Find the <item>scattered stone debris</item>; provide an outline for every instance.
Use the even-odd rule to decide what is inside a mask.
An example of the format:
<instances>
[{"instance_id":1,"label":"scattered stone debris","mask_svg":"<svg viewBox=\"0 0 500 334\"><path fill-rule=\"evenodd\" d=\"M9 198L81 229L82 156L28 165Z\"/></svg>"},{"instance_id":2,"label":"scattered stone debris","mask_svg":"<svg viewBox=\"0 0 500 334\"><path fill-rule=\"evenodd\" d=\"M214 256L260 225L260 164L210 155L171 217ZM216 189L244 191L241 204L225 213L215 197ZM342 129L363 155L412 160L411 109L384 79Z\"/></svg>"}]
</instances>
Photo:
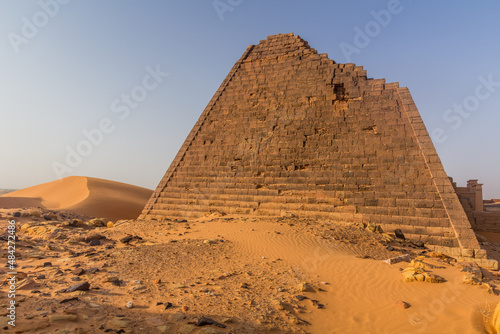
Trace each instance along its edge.
<instances>
[{"instance_id":1,"label":"scattered stone debris","mask_svg":"<svg viewBox=\"0 0 500 334\"><path fill-rule=\"evenodd\" d=\"M212 325L222 328L226 328L227 326L212 319L206 317L202 317L200 318L199 318L195 325L199 327L201 326Z\"/></svg>"},{"instance_id":2,"label":"scattered stone debris","mask_svg":"<svg viewBox=\"0 0 500 334\"><path fill-rule=\"evenodd\" d=\"M403 240L405 240L405 237L401 229L395 229L394 232L396 238Z\"/></svg>"},{"instance_id":3,"label":"scattered stone debris","mask_svg":"<svg viewBox=\"0 0 500 334\"><path fill-rule=\"evenodd\" d=\"M482 285L483 283L483 274L479 266L474 262L459 262L458 265L462 267L462 272L465 272L462 283L466 284L473 285Z\"/></svg>"},{"instance_id":4,"label":"scattered stone debris","mask_svg":"<svg viewBox=\"0 0 500 334\"><path fill-rule=\"evenodd\" d=\"M414 282L414 281L434 283L440 283L445 282L445 279L437 275L427 272L425 269L421 268L417 268L409 266L410 267L404 268L402 273L403 275L403 281L406 282Z\"/></svg>"},{"instance_id":5,"label":"scattered stone debris","mask_svg":"<svg viewBox=\"0 0 500 334\"><path fill-rule=\"evenodd\" d=\"M390 265L401 262L405 261L408 262L410 261L410 256L409 254L406 254L399 256L382 261Z\"/></svg>"},{"instance_id":6,"label":"scattered stone debris","mask_svg":"<svg viewBox=\"0 0 500 334\"><path fill-rule=\"evenodd\" d=\"M303 282L299 285L299 291L304 292L316 292L316 291L309 283Z\"/></svg>"},{"instance_id":7,"label":"scattered stone debris","mask_svg":"<svg viewBox=\"0 0 500 334\"><path fill-rule=\"evenodd\" d=\"M119 242L127 244L133 241L137 241L142 240L142 238L138 236L136 236L130 235L125 237L119 240L121 241Z\"/></svg>"},{"instance_id":8,"label":"scattered stone debris","mask_svg":"<svg viewBox=\"0 0 500 334\"><path fill-rule=\"evenodd\" d=\"M410 307L410 304L404 301L401 300L396 302L396 306L397 306L403 309L406 309Z\"/></svg>"},{"instance_id":9,"label":"scattered stone debris","mask_svg":"<svg viewBox=\"0 0 500 334\"><path fill-rule=\"evenodd\" d=\"M87 281L81 283L70 287L62 290L61 292L65 292L67 293L77 291L89 291L90 287L90 285Z\"/></svg>"},{"instance_id":10,"label":"scattered stone debris","mask_svg":"<svg viewBox=\"0 0 500 334\"><path fill-rule=\"evenodd\" d=\"M79 301L79 298L77 297L71 297L73 298L69 298L61 300L60 303L61 304L73 301Z\"/></svg>"}]
</instances>

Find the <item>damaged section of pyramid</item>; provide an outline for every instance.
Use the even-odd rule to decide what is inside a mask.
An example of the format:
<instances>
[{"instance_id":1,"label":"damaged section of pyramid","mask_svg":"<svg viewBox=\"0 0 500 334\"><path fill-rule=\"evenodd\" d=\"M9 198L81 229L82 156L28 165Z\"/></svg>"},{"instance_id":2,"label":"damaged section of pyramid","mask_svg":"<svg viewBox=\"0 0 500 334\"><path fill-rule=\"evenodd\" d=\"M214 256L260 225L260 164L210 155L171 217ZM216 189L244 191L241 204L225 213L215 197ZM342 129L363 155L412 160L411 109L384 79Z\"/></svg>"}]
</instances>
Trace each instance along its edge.
<instances>
[{"instance_id":1,"label":"damaged section of pyramid","mask_svg":"<svg viewBox=\"0 0 500 334\"><path fill-rule=\"evenodd\" d=\"M255 46L251 45L236 63L201 115L142 213L141 218L198 217L214 212L245 215L276 216L285 211L303 217L378 224L386 231L402 230L409 239L422 241L440 251L456 257L465 257L487 262L485 250L481 250L460 203L444 170L408 89L399 87L397 83L387 83L382 79L368 79L362 67L351 64L338 64L323 54L319 54L299 37L292 34L281 34L268 37Z\"/></svg>"}]
</instances>

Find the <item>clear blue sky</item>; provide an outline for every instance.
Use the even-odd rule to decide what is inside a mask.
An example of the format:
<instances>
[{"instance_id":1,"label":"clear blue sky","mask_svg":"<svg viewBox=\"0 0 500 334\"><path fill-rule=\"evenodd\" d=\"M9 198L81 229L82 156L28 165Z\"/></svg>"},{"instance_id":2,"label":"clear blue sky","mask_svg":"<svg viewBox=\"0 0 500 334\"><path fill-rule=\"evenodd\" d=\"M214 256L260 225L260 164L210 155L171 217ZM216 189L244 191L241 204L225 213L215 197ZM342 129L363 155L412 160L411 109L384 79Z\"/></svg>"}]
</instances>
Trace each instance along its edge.
<instances>
[{"instance_id":1,"label":"clear blue sky","mask_svg":"<svg viewBox=\"0 0 500 334\"><path fill-rule=\"evenodd\" d=\"M500 131L500 87L486 81L500 82L500 6L500 2L444 1L368 1L217 0L218 12L213 1L136 1L54 0L32 1L4 0L0 2L0 141L1 145L0 188L21 188L57 179L53 163L66 164L68 148L89 154L59 175L81 175L111 179L151 188L155 187L204 108L232 66L249 44L256 44L271 34L292 32L301 36L314 48L340 63L351 62L364 66L370 78L383 78L409 88L429 131L438 130L440 141L435 144L447 172L461 185L474 177L484 184L485 198L500 197L499 155ZM83 129L94 135L92 147L85 147ZM101 138L91 130L100 126L106 131ZM389 17L379 14L377 22L373 13L391 13ZM127 102L123 98L132 93L135 97ZM156 71L156 80L148 73ZM369 38L363 40L359 30Z\"/></svg>"}]
</instances>

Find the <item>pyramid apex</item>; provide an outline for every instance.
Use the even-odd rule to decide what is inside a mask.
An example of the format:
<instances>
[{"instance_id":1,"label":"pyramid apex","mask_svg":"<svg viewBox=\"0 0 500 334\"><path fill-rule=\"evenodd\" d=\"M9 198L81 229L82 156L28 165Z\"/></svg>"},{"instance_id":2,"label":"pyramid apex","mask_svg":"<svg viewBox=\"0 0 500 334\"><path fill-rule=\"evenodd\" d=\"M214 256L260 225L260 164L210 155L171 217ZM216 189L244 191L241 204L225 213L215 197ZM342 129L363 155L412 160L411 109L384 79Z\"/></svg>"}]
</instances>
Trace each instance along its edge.
<instances>
[{"instance_id":1,"label":"pyramid apex","mask_svg":"<svg viewBox=\"0 0 500 334\"><path fill-rule=\"evenodd\" d=\"M269 58L274 59L285 56L295 56L305 54L317 54L317 51L309 46L308 42L303 39L299 36L292 33L287 33L285 34L279 34L269 35L265 40L261 40L258 45L254 45L250 54L248 55L247 60L253 60Z\"/></svg>"}]
</instances>

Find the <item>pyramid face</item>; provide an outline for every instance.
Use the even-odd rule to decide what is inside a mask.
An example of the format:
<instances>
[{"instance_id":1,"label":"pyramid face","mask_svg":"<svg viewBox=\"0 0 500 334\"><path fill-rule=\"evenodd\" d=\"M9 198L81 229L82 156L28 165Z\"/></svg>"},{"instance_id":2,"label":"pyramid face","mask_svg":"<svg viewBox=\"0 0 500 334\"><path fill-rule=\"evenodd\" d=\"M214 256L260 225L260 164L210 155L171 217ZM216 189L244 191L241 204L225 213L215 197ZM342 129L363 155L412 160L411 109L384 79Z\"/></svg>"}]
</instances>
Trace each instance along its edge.
<instances>
[{"instance_id":1,"label":"pyramid face","mask_svg":"<svg viewBox=\"0 0 500 334\"><path fill-rule=\"evenodd\" d=\"M251 45L234 66L198 120L142 213L141 218L198 217L214 212L245 215L278 216L285 212L305 217L378 224L385 231L392 232L399 227L409 239L424 241L456 256L484 257L466 216L440 161L408 89L399 87L397 83L387 83L382 79L368 79L362 67L351 64L338 64L309 47L308 43L293 34L272 35L257 45Z\"/></svg>"}]
</instances>

